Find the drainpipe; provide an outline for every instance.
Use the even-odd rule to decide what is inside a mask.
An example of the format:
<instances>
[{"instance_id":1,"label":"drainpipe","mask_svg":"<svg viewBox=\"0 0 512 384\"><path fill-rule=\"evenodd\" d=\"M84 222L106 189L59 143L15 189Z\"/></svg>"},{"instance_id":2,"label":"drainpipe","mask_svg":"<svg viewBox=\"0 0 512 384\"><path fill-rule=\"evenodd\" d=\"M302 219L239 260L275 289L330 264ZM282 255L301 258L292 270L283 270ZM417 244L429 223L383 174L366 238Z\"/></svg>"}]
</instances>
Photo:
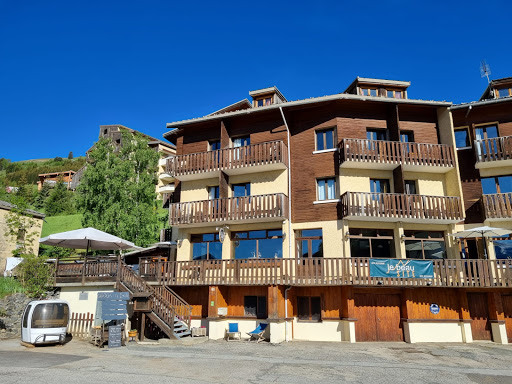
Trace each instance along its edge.
<instances>
[{"instance_id":1,"label":"drainpipe","mask_svg":"<svg viewBox=\"0 0 512 384\"><path fill-rule=\"evenodd\" d=\"M465 118L467 118L472 109L472 105L471 104L468 108L466 115L465 113Z\"/></svg>"},{"instance_id":2,"label":"drainpipe","mask_svg":"<svg viewBox=\"0 0 512 384\"><path fill-rule=\"evenodd\" d=\"M291 286L290 286L285 289L285 328L285 342L286 342L290 341L288 339L287 322L288 314L288 305L287 307L288 299L288 291L293 287Z\"/></svg>"},{"instance_id":3,"label":"drainpipe","mask_svg":"<svg viewBox=\"0 0 512 384\"><path fill-rule=\"evenodd\" d=\"M287 131L287 154L289 163L288 174L288 237L288 246L289 258L292 258L292 252L291 229L291 217L292 213L291 204L292 199L291 192L291 137L290 132L282 107L279 107L283 121ZM288 298L287 296L288 292L291 288L291 286L285 289L285 342L289 341L288 340L287 321L288 315Z\"/></svg>"}]
</instances>

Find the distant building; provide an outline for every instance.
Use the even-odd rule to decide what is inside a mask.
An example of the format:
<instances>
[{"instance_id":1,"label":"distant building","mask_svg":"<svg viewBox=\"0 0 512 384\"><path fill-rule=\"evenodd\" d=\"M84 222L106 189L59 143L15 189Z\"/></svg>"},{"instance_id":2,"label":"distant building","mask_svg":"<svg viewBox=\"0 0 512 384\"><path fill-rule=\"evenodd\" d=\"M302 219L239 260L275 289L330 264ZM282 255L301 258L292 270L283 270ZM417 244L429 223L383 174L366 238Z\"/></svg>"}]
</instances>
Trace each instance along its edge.
<instances>
[{"instance_id":1,"label":"distant building","mask_svg":"<svg viewBox=\"0 0 512 384\"><path fill-rule=\"evenodd\" d=\"M70 184L72 179L76 172L71 170L67 171L48 173L38 175L39 179L38 184L38 190L41 190L44 183L46 183L53 187L55 186L58 181L62 178L62 180L68 189L71 188Z\"/></svg>"}]
</instances>

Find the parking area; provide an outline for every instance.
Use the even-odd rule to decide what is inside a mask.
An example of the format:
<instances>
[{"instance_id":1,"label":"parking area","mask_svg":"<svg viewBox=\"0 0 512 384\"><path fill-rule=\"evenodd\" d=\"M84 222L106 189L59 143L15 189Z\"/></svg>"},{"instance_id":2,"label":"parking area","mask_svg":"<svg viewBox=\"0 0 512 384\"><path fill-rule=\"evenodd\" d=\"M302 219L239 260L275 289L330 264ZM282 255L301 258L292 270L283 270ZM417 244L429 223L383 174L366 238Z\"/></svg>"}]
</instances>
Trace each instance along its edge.
<instances>
[{"instance_id":1,"label":"parking area","mask_svg":"<svg viewBox=\"0 0 512 384\"><path fill-rule=\"evenodd\" d=\"M114 349L100 349L84 342L74 341L64 346L28 348L20 346L17 340L0 341L0 375L2 384L33 382L61 384L105 382L136 383L289 383L295 384L316 382L329 383L398 383L512 383L512 346L489 343L460 344L346 343L295 342L280 344L214 341L186 343L170 341L158 344L142 344L130 343L125 347Z\"/></svg>"}]
</instances>

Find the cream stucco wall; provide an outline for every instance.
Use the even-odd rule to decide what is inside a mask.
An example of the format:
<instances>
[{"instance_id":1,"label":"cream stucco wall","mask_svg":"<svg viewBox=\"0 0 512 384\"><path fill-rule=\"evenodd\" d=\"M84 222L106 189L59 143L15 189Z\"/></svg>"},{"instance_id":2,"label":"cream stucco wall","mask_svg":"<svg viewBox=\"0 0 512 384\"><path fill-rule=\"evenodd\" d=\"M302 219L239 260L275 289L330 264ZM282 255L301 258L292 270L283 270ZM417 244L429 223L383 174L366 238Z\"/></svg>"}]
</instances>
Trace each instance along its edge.
<instances>
[{"instance_id":1,"label":"cream stucco wall","mask_svg":"<svg viewBox=\"0 0 512 384\"><path fill-rule=\"evenodd\" d=\"M294 318L293 325L293 339L296 340L319 341L330 341L339 342L347 340L349 339L345 333L345 326L343 320L335 321L309 322L301 322Z\"/></svg>"},{"instance_id":2,"label":"cream stucco wall","mask_svg":"<svg viewBox=\"0 0 512 384\"><path fill-rule=\"evenodd\" d=\"M241 333L242 339L247 339L250 337L246 333L253 331L257 326L261 322L265 323L265 321L256 320L234 319L221 319L217 320L210 320L208 328L208 335L209 339L214 340L218 340L226 338L226 332L229 327L228 323L238 323L238 328ZM270 340L270 329L268 325L263 336Z\"/></svg>"},{"instance_id":3,"label":"cream stucco wall","mask_svg":"<svg viewBox=\"0 0 512 384\"><path fill-rule=\"evenodd\" d=\"M428 173L410 172L405 172L404 177L405 180L416 180L418 189L417 193L422 195L437 196L443 196L447 195L445 185L445 174Z\"/></svg>"},{"instance_id":4,"label":"cream stucco wall","mask_svg":"<svg viewBox=\"0 0 512 384\"><path fill-rule=\"evenodd\" d=\"M0 208L0 275L2 275L5 269L6 263L6 259L13 256L12 251L16 250L16 242L12 241L5 236L5 231L7 230L7 226L6 222L10 211L6 209ZM41 233L43 223L43 219L33 218L34 226L30 232L33 236L33 240L30 246L33 252L37 253L39 248L39 241Z\"/></svg>"},{"instance_id":5,"label":"cream stucco wall","mask_svg":"<svg viewBox=\"0 0 512 384\"><path fill-rule=\"evenodd\" d=\"M428 342L464 342L464 338L463 336L464 330L463 323L457 322L423 322L419 323L409 322L404 322L404 331L405 341L409 343Z\"/></svg>"},{"instance_id":6,"label":"cream stucco wall","mask_svg":"<svg viewBox=\"0 0 512 384\"><path fill-rule=\"evenodd\" d=\"M343 257L343 252L340 246L342 239L342 230L341 221L333 220L335 221L320 221L304 223L292 224L292 252L295 253L295 231L305 229L315 229L319 228L322 229L323 245L323 253L325 258L336 258ZM293 253L291 257L296 257Z\"/></svg>"},{"instance_id":7,"label":"cream stucco wall","mask_svg":"<svg viewBox=\"0 0 512 384\"><path fill-rule=\"evenodd\" d=\"M183 181L181 184L181 202L188 202L195 201L208 200L208 187L213 186L218 186L219 182L218 178L211 178L207 179L204 179L188 181Z\"/></svg>"},{"instance_id":8,"label":"cream stucco wall","mask_svg":"<svg viewBox=\"0 0 512 384\"><path fill-rule=\"evenodd\" d=\"M251 184L251 196L276 193L283 193L288 195L288 189L287 170L280 170L278 171L273 171L238 175L230 176L229 181L231 185L236 184L250 182ZM231 190L230 195L231 197Z\"/></svg>"},{"instance_id":9,"label":"cream stucco wall","mask_svg":"<svg viewBox=\"0 0 512 384\"><path fill-rule=\"evenodd\" d=\"M97 297L99 292L114 292L114 284L109 285L93 286L65 286L61 287L60 295L59 299L66 300L69 304L70 312L77 313L91 313L96 317ZM88 294L87 300L80 300L80 295L81 291Z\"/></svg>"},{"instance_id":10,"label":"cream stucco wall","mask_svg":"<svg viewBox=\"0 0 512 384\"><path fill-rule=\"evenodd\" d=\"M340 196L346 192L370 192L370 179L390 179L390 186L393 191L392 175L392 171L381 170L359 169L340 168L339 187L340 185Z\"/></svg>"}]
</instances>

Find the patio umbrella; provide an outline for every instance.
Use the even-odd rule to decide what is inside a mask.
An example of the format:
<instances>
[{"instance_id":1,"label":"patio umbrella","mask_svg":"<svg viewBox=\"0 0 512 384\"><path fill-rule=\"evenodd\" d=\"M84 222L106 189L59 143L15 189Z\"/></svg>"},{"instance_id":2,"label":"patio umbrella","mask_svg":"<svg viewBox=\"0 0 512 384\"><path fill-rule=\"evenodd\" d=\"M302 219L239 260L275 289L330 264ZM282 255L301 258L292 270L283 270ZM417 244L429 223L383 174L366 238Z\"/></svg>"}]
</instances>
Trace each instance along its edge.
<instances>
[{"instance_id":1,"label":"patio umbrella","mask_svg":"<svg viewBox=\"0 0 512 384\"><path fill-rule=\"evenodd\" d=\"M478 227L458 232L451 235L452 236L462 238L482 238L499 237L506 236L512 233L512 230L505 229L501 228L497 228L486 226L481 226L483 227ZM487 259L488 252L487 251L487 245L484 240L484 248L485 258Z\"/></svg>"},{"instance_id":2,"label":"patio umbrella","mask_svg":"<svg viewBox=\"0 0 512 384\"><path fill-rule=\"evenodd\" d=\"M39 240L40 244L63 247L65 248L86 249L86 256L89 249L100 250L115 250L140 249L131 242L94 228L83 228L79 229L50 235Z\"/></svg>"}]
</instances>

